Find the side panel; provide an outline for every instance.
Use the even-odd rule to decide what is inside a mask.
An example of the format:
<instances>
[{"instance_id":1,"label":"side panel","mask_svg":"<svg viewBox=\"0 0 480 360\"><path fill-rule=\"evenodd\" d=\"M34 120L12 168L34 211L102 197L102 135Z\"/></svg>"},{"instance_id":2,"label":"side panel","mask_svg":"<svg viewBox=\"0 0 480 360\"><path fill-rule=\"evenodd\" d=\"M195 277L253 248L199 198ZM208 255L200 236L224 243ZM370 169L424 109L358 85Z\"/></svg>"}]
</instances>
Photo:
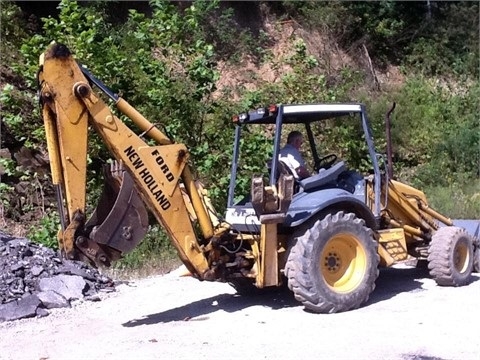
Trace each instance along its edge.
<instances>
[{"instance_id":1,"label":"side panel","mask_svg":"<svg viewBox=\"0 0 480 360\"><path fill-rule=\"evenodd\" d=\"M293 199L288 211L284 225L288 227L295 227L300 225L325 208L332 206L337 205L344 210L353 212L365 219L368 227L375 228L375 219L370 209L360 200L349 192L341 189L334 188L322 190L312 193L298 193Z\"/></svg>"},{"instance_id":2,"label":"side panel","mask_svg":"<svg viewBox=\"0 0 480 360\"><path fill-rule=\"evenodd\" d=\"M256 233L256 234L260 233L261 224L251 203L248 203L242 206L233 206L228 208L225 215L225 219L227 223L231 224L232 228L239 232L246 233Z\"/></svg>"}]
</instances>

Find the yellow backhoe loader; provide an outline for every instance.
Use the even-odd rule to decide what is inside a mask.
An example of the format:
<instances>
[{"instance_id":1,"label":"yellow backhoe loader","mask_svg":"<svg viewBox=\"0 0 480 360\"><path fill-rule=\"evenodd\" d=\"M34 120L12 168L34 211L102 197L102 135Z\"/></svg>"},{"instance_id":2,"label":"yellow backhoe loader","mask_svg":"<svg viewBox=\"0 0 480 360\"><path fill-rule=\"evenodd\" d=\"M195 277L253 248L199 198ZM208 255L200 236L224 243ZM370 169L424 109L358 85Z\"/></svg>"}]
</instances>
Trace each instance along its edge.
<instances>
[{"instance_id":1,"label":"yellow backhoe loader","mask_svg":"<svg viewBox=\"0 0 480 360\"><path fill-rule=\"evenodd\" d=\"M188 148L183 144L176 143L123 99L113 92L74 59L67 46L53 43L40 58L39 93L45 127L53 183L56 189L61 220L59 247L65 257L82 260L98 266L107 266L134 248L143 238L149 226L149 212L163 226L182 261L194 277L203 280L228 282L240 292L287 284L297 299L309 310L320 313L340 312L357 308L367 301L374 288L379 269L413 259L427 261L431 275L440 286L461 286L469 283L476 259L478 268L478 228L469 223L466 230L429 207L425 195L418 190L394 180L390 172L382 169L381 157L375 150L364 105L356 103L274 105L234 116L235 139L227 208L223 217L216 216L206 190L192 175ZM320 158L315 141L318 124L339 120L357 122L363 131L372 172L364 176L352 171L333 154ZM239 165L242 161L242 130L253 126L266 126L273 135L270 167L266 174L252 174L250 194L241 194L238 187ZM305 128L316 174L298 182L278 160L283 131L293 126ZM98 133L113 157L105 172L105 189L94 212L86 214L88 135L91 129ZM128 127L99 96L100 92L107 96L120 113L132 120L134 126Z\"/></svg>"}]
</instances>

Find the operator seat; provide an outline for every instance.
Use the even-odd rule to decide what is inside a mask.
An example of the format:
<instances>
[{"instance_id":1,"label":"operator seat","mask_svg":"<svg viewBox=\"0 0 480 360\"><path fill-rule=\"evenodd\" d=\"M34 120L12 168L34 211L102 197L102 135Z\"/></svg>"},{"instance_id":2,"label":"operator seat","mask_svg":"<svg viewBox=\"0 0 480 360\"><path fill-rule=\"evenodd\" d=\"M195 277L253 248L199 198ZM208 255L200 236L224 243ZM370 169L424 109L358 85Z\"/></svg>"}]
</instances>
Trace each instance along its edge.
<instances>
[{"instance_id":1,"label":"operator seat","mask_svg":"<svg viewBox=\"0 0 480 360\"><path fill-rule=\"evenodd\" d=\"M347 170L345 163L342 161L327 169L320 169L319 173L313 175L298 182L299 186L305 191L308 192L325 186L336 181L340 175Z\"/></svg>"}]
</instances>

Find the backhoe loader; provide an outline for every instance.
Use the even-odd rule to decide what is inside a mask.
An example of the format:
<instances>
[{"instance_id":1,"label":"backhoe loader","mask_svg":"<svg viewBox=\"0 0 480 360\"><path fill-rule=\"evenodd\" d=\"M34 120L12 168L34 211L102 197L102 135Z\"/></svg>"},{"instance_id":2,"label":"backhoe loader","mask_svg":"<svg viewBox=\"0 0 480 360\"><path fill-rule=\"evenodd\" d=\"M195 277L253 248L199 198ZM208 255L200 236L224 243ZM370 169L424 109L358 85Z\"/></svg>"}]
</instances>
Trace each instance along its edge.
<instances>
[{"instance_id":1,"label":"backhoe loader","mask_svg":"<svg viewBox=\"0 0 480 360\"><path fill-rule=\"evenodd\" d=\"M429 207L425 195L420 191L397 181L382 166L382 157L375 150L364 105L356 103L274 105L234 116L235 139L225 217L218 216L203 186L194 178L188 148L183 144L177 143L94 76L74 58L66 46L54 42L40 58L39 94L44 122L53 183L56 191L61 222L58 239L63 256L88 262L96 266L108 266L138 245L148 230L150 213L161 224L189 272L199 280L228 282L241 293L286 284L307 310L319 313L331 313L352 310L365 303L374 289L380 267L387 267L413 259L427 261L431 275L440 286L461 286L469 283L474 266L474 256L478 260L478 228L468 231ZM320 158L315 140L321 124L338 119L357 122L362 130L372 171L365 176L351 170L333 154ZM253 126L267 127L273 136L270 166L264 174L251 174L250 193L242 194L237 185L242 161L242 131ZM302 126L306 132L316 174L299 182L282 165L278 158L283 129ZM105 170L105 189L95 210L90 216L86 213L88 133L90 128L100 136L113 158ZM134 126L127 126L100 97L100 93L115 105L118 111L132 121Z\"/></svg>"}]
</instances>

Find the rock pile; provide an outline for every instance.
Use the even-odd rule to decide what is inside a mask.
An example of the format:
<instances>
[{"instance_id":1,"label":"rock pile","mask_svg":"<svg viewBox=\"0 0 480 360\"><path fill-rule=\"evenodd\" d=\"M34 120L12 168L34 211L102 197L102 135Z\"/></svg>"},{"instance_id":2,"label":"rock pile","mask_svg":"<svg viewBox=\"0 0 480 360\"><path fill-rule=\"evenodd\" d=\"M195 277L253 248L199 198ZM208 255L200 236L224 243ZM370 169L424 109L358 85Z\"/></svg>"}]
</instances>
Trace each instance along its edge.
<instances>
[{"instance_id":1,"label":"rock pile","mask_svg":"<svg viewBox=\"0 0 480 360\"><path fill-rule=\"evenodd\" d=\"M90 267L82 262L62 259L55 251L41 245L35 244L24 238L15 238L5 233L0 230L0 322L36 316L41 317L49 314L47 309L71 306L71 301L81 299L93 301L100 300L98 292L115 291L115 284L111 279L103 275L96 269Z\"/></svg>"}]
</instances>

